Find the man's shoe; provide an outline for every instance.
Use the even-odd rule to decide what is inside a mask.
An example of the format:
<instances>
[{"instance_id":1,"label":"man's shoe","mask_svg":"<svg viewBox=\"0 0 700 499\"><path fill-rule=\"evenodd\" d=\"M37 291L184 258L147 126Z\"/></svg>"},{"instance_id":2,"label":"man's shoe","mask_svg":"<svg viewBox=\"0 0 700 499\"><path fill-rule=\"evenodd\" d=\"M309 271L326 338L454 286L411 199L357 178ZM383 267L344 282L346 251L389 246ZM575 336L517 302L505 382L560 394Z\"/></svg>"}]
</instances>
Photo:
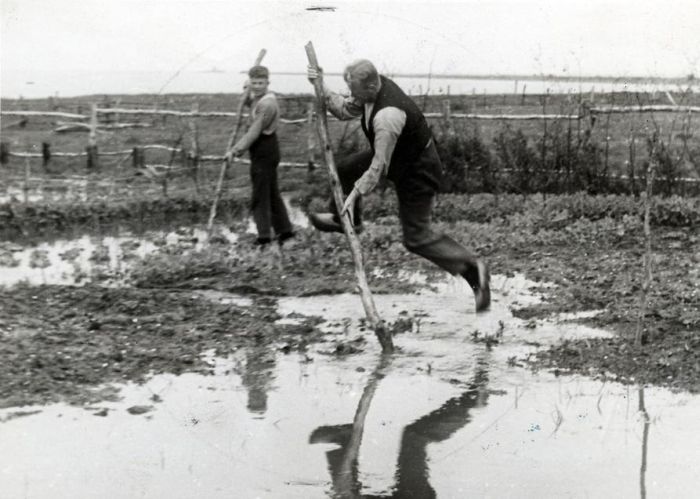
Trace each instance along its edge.
<instances>
[{"instance_id":1,"label":"man's shoe","mask_svg":"<svg viewBox=\"0 0 700 499\"><path fill-rule=\"evenodd\" d=\"M470 267L461 274L464 279L468 282L474 293L476 304L476 313L488 310L490 306L490 275L488 267L482 260L477 260L476 265Z\"/></svg>"},{"instance_id":2,"label":"man's shoe","mask_svg":"<svg viewBox=\"0 0 700 499\"><path fill-rule=\"evenodd\" d=\"M478 313L483 312L489 309L491 301L490 294L490 273L487 265L481 260L477 260L478 282L478 287L474 290L476 305L476 312Z\"/></svg>"},{"instance_id":3,"label":"man's shoe","mask_svg":"<svg viewBox=\"0 0 700 499\"><path fill-rule=\"evenodd\" d=\"M282 246L284 242L290 239L295 237L296 234L292 231L288 231L282 233L277 236L278 243L281 247Z\"/></svg>"},{"instance_id":4,"label":"man's shoe","mask_svg":"<svg viewBox=\"0 0 700 499\"><path fill-rule=\"evenodd\" d=\"M312 225L317 229L323 232L332 232L345 233L339 220L331 213L309 213L309 219ZM355 232L359 234L363 230L362 223L353 225Z\"/></svg>"},{"instance_id":5,"label":"man's shoe","mask_svg":"<svg viewBox=\"0 0 700 499\"><path fill-rule=\"evenodd\" d=\"M253 244L261 248L266 247L273 240L269 237L258 237L254 242Z\"/></svg>"}]
</instances>

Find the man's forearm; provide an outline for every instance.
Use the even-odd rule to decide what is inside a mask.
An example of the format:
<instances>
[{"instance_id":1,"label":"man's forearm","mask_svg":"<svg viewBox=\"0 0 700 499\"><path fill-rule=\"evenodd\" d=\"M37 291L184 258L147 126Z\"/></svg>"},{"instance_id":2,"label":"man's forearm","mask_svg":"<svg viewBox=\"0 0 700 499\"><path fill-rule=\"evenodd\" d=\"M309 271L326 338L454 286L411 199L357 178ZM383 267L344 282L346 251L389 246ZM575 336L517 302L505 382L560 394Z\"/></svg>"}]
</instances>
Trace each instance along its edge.
<instances>
[{"instance_id":1,"label":"man's forearm","mask_svg":"<svg viewBox=\"0 0 700 499\"><path fill-rule=\"evenodd\" d=\"M395 134L381 129L376 131L374 146L375 152L368 170L356 181L355 187L361 195L365 195L373 190L381 179L386 175L398 138Z\"/></svg>"},{"instance_id":2,"label":"man's forearm","mask_svg":"<svg viewBox=\"0 0 700 499\"><path fill-rule=\"evenodd\" d=\"M352 120L362 115L362 108L356 105L352 99L341 95L332 91L324 84L324 92L328 109L335 117L341 120Z\"/></svg>"},{"instance_id":3,"label":"man's forearm","mask_svg":"<svg viewBox=\"0 0 700 499\"><path fill-rule=\"evenodd\" d=\"M363 196L367 194L373 190L379 182L381 178L385 176L387 167L388 166L383 160L379 159L375 156L373 159L371 164L367 171L356 181L354 188Z\"/></svg>"}]
</instances>

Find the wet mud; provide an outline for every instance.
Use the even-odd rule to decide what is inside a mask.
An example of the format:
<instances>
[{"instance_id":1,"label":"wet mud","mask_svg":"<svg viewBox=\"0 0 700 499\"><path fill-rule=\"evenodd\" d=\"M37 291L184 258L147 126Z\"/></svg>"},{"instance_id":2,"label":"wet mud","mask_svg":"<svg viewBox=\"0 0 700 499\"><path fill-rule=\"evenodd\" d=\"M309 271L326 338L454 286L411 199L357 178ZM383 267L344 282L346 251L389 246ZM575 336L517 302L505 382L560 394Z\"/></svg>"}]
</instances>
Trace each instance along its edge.
<instances>
[{"instance_id":1,"label":"wet mud","mask_svg":"<svg viewBox=\"0 0 700 499\"><path fill-rule=\"evenodd\" d=\"M9 406L66 399L77 402L100 397L90 392L101 383L119 380L143 381L150 373L207 371L200 354L214 347L221 354L253 342L275 345L286 351L303 350L310 344L329 341L317 328L314 316L275 325L274 305L282 298L354 293L355 279L351 256L342 235L316 233L307 227L304 214L294 211L297 237L281 247L256 248L248 219L218 227L210 240L196 225L169 232L92 237L27 246L12 242L2 242L0 308L2 406ZM610 219L573 221L564 227L543 226L530 219L496 219L486 223L455 221L439 210L445 220L437 225L488 259L494 273L508 279L523 273L543 296L535 302L511 303L508 310L536 331L547 318L591 311L596 313L575 316L567 321L601 327L617 334L604 338L585 339L567 338L522 358L506 359L513 364L631 382L652 383L679 389L698 391L699 266L698 229L656 228L655 282L644 323L644 344L634 347L630 337L638 323L642 241L636 226ZM369 282L375 294L408 293L431 288L448 277L403 249L396 218L375 207L376 216L362 236ZM362 323L355 339L331 345L330 353L347 356L374 345L372 332ZM395 334L416 329L424 319L408 306L404 315L389 322ZM497 321L468 333L485 345L498 346L500 326ZM455 292L455 301L441 312L449 316L450 309L473 311L473 298L468 288ZM252 301L244 307L227 298L211 299L212 292L238 295ZM499 294L508 294L511 286L506 279ZM460 318L452 326L459 329Z\"/></svg>"},{"instance_id":2,"label":"wet mud","mask_svg":"<svg viewBox=\"0 0 700 499\"><path fill-rule=\"evenodd\" d=\"M353 294L281 297L269 308L267 321L274 326L302 324L312 316L325 339L297 352L267 342L249 343L227 352L206 350L201 357L209 375L193 372L156 374L140 382L122 381L100 387L114 396L78 406L58 403L26 409L0 409L6 451L0 457L0 481L8 494L39 498L88 496L133 497L255 497L290 498L355 497L519 497L686 496L699 485L698 397L657 388L645 388L522 369L517 360L564 339L587 341L612 336L606 331L570 323L573 314L536 321L515 317L510 308L542 304L543 296L532 290L533 282L517 276L494 276L494 310L481 316L459 305L466 285L452 278L434 281L432 290L377 295L377 307L386 320L411 322L396 338L400 347L394 356L382 356L374 340L363 335L359 298ZM255 298L208 292L206 298L243 308L257 308ZM335 346L352 343L358 347L351 355L337 355Z\"/></svg>"}]
</instances>

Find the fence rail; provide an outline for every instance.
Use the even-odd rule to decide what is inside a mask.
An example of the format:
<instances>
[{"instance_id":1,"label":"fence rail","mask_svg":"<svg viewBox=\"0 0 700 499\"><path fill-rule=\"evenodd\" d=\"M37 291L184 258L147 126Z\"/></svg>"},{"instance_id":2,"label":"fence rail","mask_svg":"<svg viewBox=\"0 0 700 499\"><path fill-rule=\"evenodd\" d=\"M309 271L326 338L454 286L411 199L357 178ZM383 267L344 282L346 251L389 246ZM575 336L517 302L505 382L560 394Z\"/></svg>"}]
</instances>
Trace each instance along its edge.
<instances>
[{"instance_id":1,"label":"fence rail","mask_svg":"<svg viewBox=\"0 0 700 499\"><path fill-rule=\"evenodd\" d=\"M70 131L87 131L89 135L85 150L76 152L50 151L50 144L44 143L42 152L10 151L8 143L2 142L2 162L6 163L9 157L25 159L25 185L30 181L31 169L29 159L43 159L45 167L52 158L78 158L87 157L88 171L98 170L97 157L120 157L119 165L131 158L136 171L163 182L166 191L169 174L182 171L193 171L196 179L198 164L206 162L222 162L226 154L202 154L197 143L196 133L193 133L192 147L188 148L158 144L139 145L131 149L102 151L97 148L96 132L104 130L117 130L125 128L156 125L140 123L98 123L98 115L118 121L120 116L159 116L190 120L190 128L196 127L193 120L197 118L235 118L239 116L238 112L199 111L196 105L189 111L166 109L137 109L121 107L98 107L93 103L89 114L48 111L16 110L0 110L1 116L62 118L74 121L60 121L56 124L68 129L57 128L53 132ZM450 100L445 99L442 112L424 112L425 118L449 121L453 120L516 121L542 121L545 125L549 121L561 120L578 121L597 115L644 113L682 113L690 120L693 113L700 113L700 106L676 105L603 105L595 106L588 103L580 104L568 114L549 114L545 113L514 114L456 113L450 111ZM316 115L313 108L307 107L304 117L296 119L281 118L281 124L304 125L308 130L308 162L281 162L280 166L313 168L315 155L313 138ZM146 164L143 153L150 150L162 151L171 153L170 164ZM698 183L698 178L676 178L681 182ZM239 159L241 163L248 164L249 160ZM241 117L248 117L249 113L240 113ZM177 157L179 164L172 164ZM116 177L111 181L124 180ZM628 178L623 175L618 178Z\"/></svg>"},{"instance_id":2,"label":"fence rail","mask_svg":"<svg viewBox=\"0 0 700 499\"><path fill-rule=\"evenodd\" d=\"M466 113L451 113L450 117L456 119L483 120L529 120L582 119L588 114L617 114L655 112L672 113L700 113L700 106L666 105L646 105L624 106L611 105L609 106L600 106L588 107L576 114L488 114ZM103 108L97 108L95 112L99 115L118 115L167 116L182 118L223 117L238 117L238 112L217 112L183 111L151 109ZM18 110L10 111L1 110L0 114L4 116L35 117L59 117L80 120L90 119L90 115L47 111ZM280 122L288 124L299 124L307 122L307 118L291 119L282 118ZM445 118L445 112L424 113L425 118ZM242 117L248 117L249 113L243 113Z\"/></svg>"},{"instance_id":3,"label":"fence rail","mask_svg":"<svg viewBox=\"0 0 700 499\"><path fill-rule=\"evenodd\" d=\"M658 112L667 113L700 113L700 106L667 105L603 106L582 106L577 114L492 114L470 113L451 113L447 104L445 111L424 113L425 117L431 119L453 119L503 121L527 121L580 120L589 115L602 114L606 115L615 114ZM216 117L236 117L239 113L231 112L216 112L180 111L157 109L94 108L95 115L116 115L171 116L181 118ZM90 119L91 115L45 111L17 110L13 111L0 111L1 115L27 117L57 117L79 119L77 120ZM73 123L82 129L93 133L101 128L110 129L117 129L144 125L139 123L117 124L99 124ZM309 108L306 117L297 119L279 119L282 124L305 124L313 128L312 122L315 118L315 112ZM9 151L9 146L4 145L6 155L11 157L26 158L47 158L47 154ZM184 152L182 148L174 148L166 145L152 144L137 147L142 151L159 150L176 153ZM51 157L87 157L89 152L50 152ZM116 156L132 154L133 150L121 151L98 151L97 156ZM212 161L223 160L225 156L205 155L198 158L204 161ZM60 122L64 126L70 126L72 123ZM294 166L309 165L295 162ZM250 114L244 113L241 117L246 117ZM59 128L54 131L63 131Z\"/></svg>"},{"instance_id":4,"label":"fence rail","mask_svg":"<svg viewBox=\"0 0 700 499\"><path fill-rule=\"evenodd\" d=\"M654 112L689 113L700 113L700 106L667 105L649 105L627 106L622 106L610 105L612 106L598 107L590 107L589 112L593 114L637 113Z\"/></svg>"},{"instance_id":5,"label":"fence rail","mask_svg":"<svg viewBox=\"0 0 700 499\"><path fill-rule=\"evenodd\" d=\"M9 152L8 155L12 157L31 159L30 158L40 159L44 157L42 153L14 152ZM152 145L150 146L140 146L139 149L158 149L176 153L188 152L186 149L169 147L160 145ZM227 157L224 155L201 155L196 158L203 162L222 161ZM122 151L99 152L98 156L127 156L133 154L133 150L126 150ZM61 157L84 157L89 154L86 152L77 152L73 153L65 152L50 153L52 156ZM309 163L295 162L279 162L280 166L304 167L308 167ZM250 161L244 158L239 158L238 161L249 165ZM164 166L155 164L149 166Z\"/></svg>"}]
</instances>

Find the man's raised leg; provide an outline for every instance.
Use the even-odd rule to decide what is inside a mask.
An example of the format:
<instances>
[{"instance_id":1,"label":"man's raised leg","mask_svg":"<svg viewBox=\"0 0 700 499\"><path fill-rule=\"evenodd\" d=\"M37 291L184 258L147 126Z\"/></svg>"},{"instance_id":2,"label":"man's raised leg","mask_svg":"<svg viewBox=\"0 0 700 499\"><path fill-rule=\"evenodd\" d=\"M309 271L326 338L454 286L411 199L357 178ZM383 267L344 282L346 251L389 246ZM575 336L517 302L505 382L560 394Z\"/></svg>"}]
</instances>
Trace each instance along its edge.
<instances>
[{"instance_id":1,"label":"man's raised leg","mask_svg":"<svg viewBox=\"0 0 700 499\"><path fill-rule=\"evenodd\" d=\"M337 166L338 174L343 192L347 196L352 190L355 183L369 167L373 155L371 150L367 150L347 156L339 160ZM344 233L332 193L329 199L328 212L322 213L310 213L309 218L313 226L321 231L328 232L337 232ZM358 199L353 214L353 218L356 232L360 232L362 228L361 200Z\"/></svg>"}]
</instances>

